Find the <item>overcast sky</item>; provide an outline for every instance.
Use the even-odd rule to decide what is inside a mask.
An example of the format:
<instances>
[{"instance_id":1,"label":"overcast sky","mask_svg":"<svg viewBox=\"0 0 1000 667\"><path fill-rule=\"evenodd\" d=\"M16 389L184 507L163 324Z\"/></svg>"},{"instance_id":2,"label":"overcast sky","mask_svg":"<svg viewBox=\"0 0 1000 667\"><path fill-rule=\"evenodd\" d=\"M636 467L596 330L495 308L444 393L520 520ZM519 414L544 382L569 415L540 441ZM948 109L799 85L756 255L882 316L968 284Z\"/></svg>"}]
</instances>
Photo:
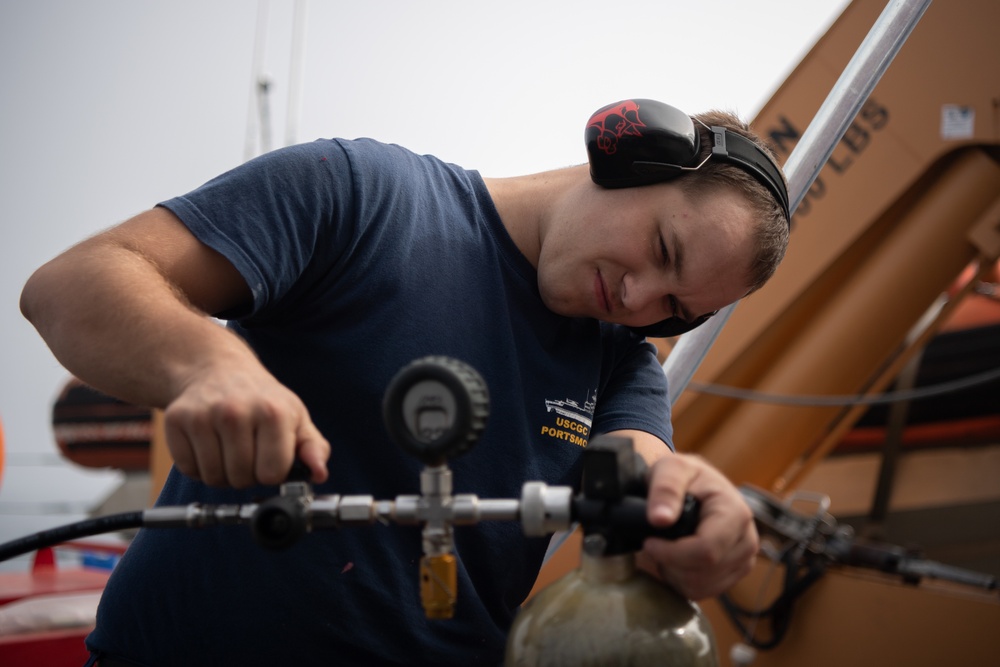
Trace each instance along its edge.
<instances>
[{"instance_id":1,"label":"overcast sky","mask_svg":"<svg viewBox=\"0 0 1000 667\"><path fill-rule=\"evenodd\" d=\"M0 14L0 406L8 461L0 479L0 541L78 519L117 485L119 476L60 462L50 426L51 404L68 377L18 310L18 294L32 270L68 246L172 196L182 194L261 149L259 127L270 128L271 146L323 137L374 136L496 176L529 173L587 161L582 140L585 121L593 110L624 97L648 97L694 112L723 107L750 119L849 2L845 0L742 0L597 2L593 0L309 1L306 5L301 95L294 124L289 122L294 1L265 2L267 22L259 24L260 6L250 0L2 0ZM255 53L262 56L271 80L271 122L262 125L250 103ZM266 25L264 48L255 48L258 25Z\"/></svg>"}]
</instances>

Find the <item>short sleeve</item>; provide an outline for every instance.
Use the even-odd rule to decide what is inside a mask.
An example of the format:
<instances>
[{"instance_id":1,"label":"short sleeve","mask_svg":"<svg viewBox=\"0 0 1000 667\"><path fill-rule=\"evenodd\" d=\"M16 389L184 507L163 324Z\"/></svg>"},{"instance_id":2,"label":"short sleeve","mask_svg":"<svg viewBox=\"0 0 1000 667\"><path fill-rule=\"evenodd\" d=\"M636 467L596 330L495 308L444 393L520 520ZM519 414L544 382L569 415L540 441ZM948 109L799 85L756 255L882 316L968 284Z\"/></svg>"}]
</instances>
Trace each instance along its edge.
<instances>
[{"instance_id":1,"label":"short sleeve","mask_svg":"<svg viewBox=\"0 0 1000 667\"><path fill-rule=\"evenodd\" d=\"M193 191L158 204L175 213L198 239L227 258L245 279L254 297L251 313L223 313L218 315L232 318L261 312L281 301L313 266L335 262L355 232L352 228L352 176L350 162L340 144L332 140L323 140L274 151L254 159L215 178Z\"/></svg>"}]
</instances>

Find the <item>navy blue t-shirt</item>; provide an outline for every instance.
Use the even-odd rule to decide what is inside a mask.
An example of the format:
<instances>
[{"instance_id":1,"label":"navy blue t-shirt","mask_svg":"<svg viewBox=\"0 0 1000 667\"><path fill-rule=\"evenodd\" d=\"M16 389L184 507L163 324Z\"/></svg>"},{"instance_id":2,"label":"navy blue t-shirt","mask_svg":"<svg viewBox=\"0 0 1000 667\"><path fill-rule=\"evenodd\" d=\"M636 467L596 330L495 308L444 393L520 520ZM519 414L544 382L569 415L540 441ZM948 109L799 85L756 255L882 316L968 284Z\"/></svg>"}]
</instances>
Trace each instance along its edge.
<instances>
[{"instance_id":1,"label":"navy blue t-shirt","mask_svg":"<svg viewBox=\"0 0 1000 667\"><path fill-rule=\"evenodd\" d=\"M244 312L220 313L282 383L297 393L332 446L329 482L315 488L316 494L369 494L381 500L419 492L419 463L391 442L381 419L382 396L391 378L402 366L427 355L448 355L470 364L484 377L490 393L490 415L482 439L466 454L451 462L455 493L475 493L481 498L519 498L523 482L537 480L554 485L577 485L581 452L591 435L625 428L649 431L669 443L671 434L665 379L653 347L621 326L559 316L546 309L538 293L536 272L510 239L478 173L372 140L322 140L269 153L215 179L190 194L164 202L201 241L223 254L240 272L253 292L253 305ZM463 665L500 663L509 623L536 578L548 540L524 538L517 522L486 522L454 528L460 580L454 620L425 620L419 597L420 527L376 525L310 532L286 552L259 548L246 527L142 530L109 581L89 644L94 649L151 665L256 665L295 664L352 665ZM243 491L211 489L172 470L158 505L251 502L275 494L275 487Z\"/></svg>"}]
</instances>

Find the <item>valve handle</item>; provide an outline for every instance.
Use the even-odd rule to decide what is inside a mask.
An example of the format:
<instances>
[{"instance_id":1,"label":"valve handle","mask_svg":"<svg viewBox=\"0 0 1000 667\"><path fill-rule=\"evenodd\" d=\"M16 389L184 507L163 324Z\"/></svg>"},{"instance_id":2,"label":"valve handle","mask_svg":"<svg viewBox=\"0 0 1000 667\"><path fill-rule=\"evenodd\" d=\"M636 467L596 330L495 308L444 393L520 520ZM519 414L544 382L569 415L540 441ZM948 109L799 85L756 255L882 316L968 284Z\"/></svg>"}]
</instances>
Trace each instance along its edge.
<instances>
[{"instance_id":1,"label":"valve handle","mask_svg":"<svg viewBox=\"0 0 1000 667\"><path fill-rule=\"evenodd\" d=\"M312 472L305 462L296 456L286 478L286 482L308 482L312 476Z\"/></svg>"},{"instance_id":2,"label":"valve handle","mask_svg":"<svg viewBox=\"0 0 1000 667\"><path fill-rule=\"evenodd\" d=\"M627 496L613 503L580 497L575 498L572 503L572 515L574 520L580 523L586 533L603 533L612 549L628 551L637 550L645 539L651 537L669 540L675 540L695 534L700 520L700 501L688 493L685 497L680 517L675 523L667 527L654 527L647 520L647 498L635 496Z\"/></svg>"},{"instance_id":3,"label":"valve handle","mask_svg":"<svg viewBox=\"0 0 1000 667\"><path fill-rule=\"evenodd\" d=\"M549 486L542 482L528 482L523 486L520 507L520 517L525 536L542 537L557 531L568 529L574 522L580 525L585 535L598 534L604 537L608 554L638 551L646 538L652 537L670 540L680 539L696 533L700 520L701 501L690 494L686 494L679 519L666 528L652 526L647 519L647 499L645 495L624 495L608 498L588 496L582 493L574 496L572 488L567 486Z\"/></svg>"},{"instance_id":4,"label":"valve handle","mask_svg":"<svg viewBox=\"0 0 1000 667\"><path fill-rule=\"evenodd\" d=\"M428 465L442 465L446 459L463 454L473 446L484 430L489 411L489 397L486 383L476 370L459 360L443 356L430 356L416 360L400 370L389 384L383 402L383 418L390 437L403 449Z\"/></svg>"},{"instance_id":5,"label":"valve handle","mask_svg":"<svg viewBox=\"0 0 1000 667\"><path fill-rule=\"evenodd\" d=\"M700 517L700 502L689 494L685 497L681 515L676 523L666 528L654 528L648 523L646 516L648 468L642 457L636 452L631 438L601 435L594 438L584 452L582 495L574 501L573 511L586 533L597 533L605 536L608 554L638 551L647 537L660 537L664 539L676 539L695 533Z\"/></svg>"}]
</instances>

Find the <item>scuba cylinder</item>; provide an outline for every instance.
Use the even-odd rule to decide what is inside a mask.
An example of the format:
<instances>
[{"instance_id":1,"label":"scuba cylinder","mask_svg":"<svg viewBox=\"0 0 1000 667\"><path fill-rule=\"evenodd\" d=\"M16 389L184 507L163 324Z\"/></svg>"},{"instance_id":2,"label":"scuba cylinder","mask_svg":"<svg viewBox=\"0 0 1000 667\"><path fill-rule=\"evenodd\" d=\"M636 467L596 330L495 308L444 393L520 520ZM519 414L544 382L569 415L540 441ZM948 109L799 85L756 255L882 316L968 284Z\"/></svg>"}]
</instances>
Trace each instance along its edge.
<instances>
[{"instance_id":1,"label":"scuba cylinder","mask_svg":"<svg viewBox=\"0 0 1000 667\"><path fill-rule=\"evenodd\" d=\"M522 608L509 634L505 667L524 666L550 667L627 665L634 666L655 665L717 667L719 663L712 629L698 607L658 581L635 568L635 554L602 555L603 537L589 536L585 538L580 567L544 589Z\"/></svg>"},{"instance_id":2,"label":"scuba cylinder","mask_svg":"<svg viewBox=\"0 0 1000 667\"><path fill-rule=\"evenodd\" d=\"M645 522L645 502L634 502L636 494L645 497L645 466L633 450L631 440L604 437L591 442L584 457L583 493L573 501L573 514L585 532L580 567L543 589L521 608L508 635L504 667L582 667L668 665L682 667L718 667L719 662L713 630L698 606L667 586L636 568L636 554L649 532L638 527ZM697 525L697 501L689 497L683 516ZM693 525L671 526L672 537L693 532Z\"/></svg>"}]
</instances>

